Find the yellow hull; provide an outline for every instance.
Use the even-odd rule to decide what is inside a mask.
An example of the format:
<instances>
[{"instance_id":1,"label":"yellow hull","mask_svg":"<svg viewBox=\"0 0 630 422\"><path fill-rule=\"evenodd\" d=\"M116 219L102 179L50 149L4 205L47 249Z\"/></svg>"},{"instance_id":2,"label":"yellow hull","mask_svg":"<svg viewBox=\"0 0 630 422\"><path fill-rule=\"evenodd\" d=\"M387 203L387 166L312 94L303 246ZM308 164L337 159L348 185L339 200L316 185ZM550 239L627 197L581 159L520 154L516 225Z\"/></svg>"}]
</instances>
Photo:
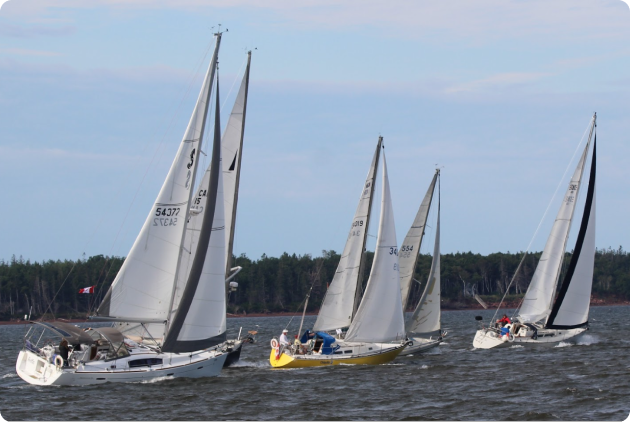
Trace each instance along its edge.
<instances>
[{"instance_id":1,"label":"yellow hull","mask_svg":"<svg viewBox=\"0 0 630 422\"><path fill-rule=\"evenodd\" d=\"M276 353L275 349L271 349L269 360L273 368L295 368L318 367L345 364L352 365L377 365L390 362L398 356L407 344L403 344L398 347L382 352L377 352L359 356L329 355L300 355L292 356L282 353L278 359L276 359Z\"/></svg>"}]
</instances>

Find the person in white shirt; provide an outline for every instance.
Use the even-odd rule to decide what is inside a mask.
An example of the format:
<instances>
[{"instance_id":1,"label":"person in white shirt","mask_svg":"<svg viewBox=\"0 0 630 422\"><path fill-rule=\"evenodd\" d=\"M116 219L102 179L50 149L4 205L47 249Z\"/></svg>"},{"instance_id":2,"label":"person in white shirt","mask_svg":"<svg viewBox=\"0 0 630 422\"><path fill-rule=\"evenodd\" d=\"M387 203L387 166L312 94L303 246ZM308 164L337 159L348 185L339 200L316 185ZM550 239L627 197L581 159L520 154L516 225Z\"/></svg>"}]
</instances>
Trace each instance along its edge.
<instances>
[{"instance_id":1,"label":"person in white shirt","mask_svg":"<svg viewBox=\"0 0 630 422\"><path fill-rule=\"evenodd\" d=\"M282 331L282 335L281 335L279 340L280 344L280 346L289 346L290 344L287 334L288 334L288 330L286 329L285 329Z\"/></svg>"}]
</instances>

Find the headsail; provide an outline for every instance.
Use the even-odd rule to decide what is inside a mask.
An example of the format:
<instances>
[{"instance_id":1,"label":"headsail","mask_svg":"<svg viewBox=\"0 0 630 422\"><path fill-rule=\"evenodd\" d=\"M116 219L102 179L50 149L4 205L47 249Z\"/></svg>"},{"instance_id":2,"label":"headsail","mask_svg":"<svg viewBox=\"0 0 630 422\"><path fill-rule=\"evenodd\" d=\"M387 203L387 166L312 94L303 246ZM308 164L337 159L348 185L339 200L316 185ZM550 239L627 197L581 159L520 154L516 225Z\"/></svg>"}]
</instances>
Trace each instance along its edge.
<instances>
[{"instance_id":1,"label":"headsail","mask_svg":"<svg viewBox=\"0 0 630 422\"><path fill-rule=\"evenodd\" d=\"M234 237L236 214L237 207L244 133L248 93L251 57L251 52L249 50L246 70L222 139L223 176L225 212L226 240L227 249L226 254L226 274L229 273L232 263Z\"/></svg>"},{"instance_id":2,"label":"headsail","mask_svg":"<svg viewBox=\"0 0 630 422\"><path fill-rule=\"evenodd\" d=\"M428 280L421 298L411 318L406 325L406 331L408 336L415 335L422 335L426 336L439 335L441 331L441 300L440 292L441 288L440 267L440 200L439 183L438 185L438 203L436 229L432 263L429 274ZM441 171L437 170L431 185L435 186L436 177L439 177L440 172Z\"/></svg>"},{"instance_id":3,"label":"headsail","mask_svg":"<svg viewBox=\"0 0 630 422\"><path fill-rule=\"evenodd\" d=\"M547 317L550 313L551 307L562 265L570 228L581 183L582 176L589 147L592 133L592 128L588 141L570 182L548 239L519 311L518 319L522 322L535 322Z\"/></svg>"},{"instance_id":4,"label":"headsail","mask_svg":"<svg viewBox=\"0 0 630 422\"><path fill-rule=\"evenodd\" d=\"M380 137L377 146L359 201L344 250L332 281L328 289L314 327L315 331L327 331L350 326L352 318L360 271L363 259L376 173L382 145L382 137Z\"/></svg>"},{"instance_id":5,"label":"headsail","mask_svg":"<svg viewBox=\"0 0 630 422\"><path fill-rule=\"evenodd\" d=\"M385 158L383 153L383 177L381 214L376 248L373 264L364 295L355 316L345 336L346 341L353 342L386 342L405 339L404 320L399 284L398 257L398 251L392 205Z\"/></svg>"},{"instance_id":6,"label":"headsail","mask_svg":"<svg viewBox=\"0 0 630 422\"><path fill-rule=\"evenodd\" d=\"M420 206L416 216L403 242L399 252L400 278L401 291L403 310L406 310L408 301L409 293L415 270L426 226L428 216L439 171L437 170Z\"/></svg>"},{"instance_id":7,"label":"headsail","mask_svg":"<svg viewBox=\"0 0 630 422\"><path fill-rule=\"evenodd\" d=\"M198 157L204 130L221 38L221 34L217 34L216 46L195 107L181 144L164 183L150 212L124 263L96 313L100 316L111 317L121 321L151 321L168 319L181 250L198 163ZM148 331L157 339L162 338L165 328L163 324L147 324Z\"/></svg>"},{"instance_id":8,"label":"headsail","mask_svg":"<svg viewBox=\"0 0 630 422\"><path fill-rule=\"evenodd\" d=\"M563 283L559 291L556 301L546 324L547 328L565 329L576 328L587 324L593 278L595 249L595 219L596 203L595 199L596 163L596 134L594 140L588 190L580 229L573 254Z\"/></svg>"},{"instance_id":9,"label":"headsail","mask_svg":"<svg viewBox=\"0 0 630 422\"><path fill-rule=\"evenodd\" d=\"M214 135L211 163L204 179L207 183L199 187L198 199L203 199L197 216L191 214L189 222L192 247L186 259L182 258L180 275L185 278L186 282L178 303L174 303L172 321L169 325L162 348L163 352L190 352L207 348L225 341L226 321L225 280L225 251L223 193L221 162L221 136L218 74L217 83Z\"/></svg>"}]
</instances>

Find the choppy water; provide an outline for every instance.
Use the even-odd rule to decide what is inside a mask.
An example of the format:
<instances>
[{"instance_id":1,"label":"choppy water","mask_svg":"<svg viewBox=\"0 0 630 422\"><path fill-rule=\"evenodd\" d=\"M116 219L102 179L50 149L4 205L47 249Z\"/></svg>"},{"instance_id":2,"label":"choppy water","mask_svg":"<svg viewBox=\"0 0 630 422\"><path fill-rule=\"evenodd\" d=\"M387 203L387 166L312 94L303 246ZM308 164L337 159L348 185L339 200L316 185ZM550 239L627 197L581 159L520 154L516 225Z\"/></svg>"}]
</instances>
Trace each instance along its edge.
<instances>
[{"instance_id":1,"label":"choppy water","mask_svg":"<svg viewBox=\"0 0 630 422\"><path fill-rule=\"evenodd\" d=\"M229 332L233 337L242 325L244 330L258 329L258 344L245 344L239 365L223 370L220 377L204 379L165 379L148 383L120 384L80 387L35 387L24 382L15 374L15 360L22 345L25 326L0 326L0 413L7 420L361 420L626 420L630 411L630 307L598 307L591 310L591 331L575 343L563 343L556 347L530 348L516 347L500 350L472 350L472 340L477 326L473 316L481 314L486 321L492 317L492 311L448 311L443 313L443 326L449 333L444 344L426 354L399 358L389 365L375 366L346 366L272 371L268 362L270 337L280 333L290 318L282 317L228 319ZM296 317L290 327L291 335L296 332L300 320ZM312 326L315 317L308 317L305 326Z\"/></svg>"}]
</instances>

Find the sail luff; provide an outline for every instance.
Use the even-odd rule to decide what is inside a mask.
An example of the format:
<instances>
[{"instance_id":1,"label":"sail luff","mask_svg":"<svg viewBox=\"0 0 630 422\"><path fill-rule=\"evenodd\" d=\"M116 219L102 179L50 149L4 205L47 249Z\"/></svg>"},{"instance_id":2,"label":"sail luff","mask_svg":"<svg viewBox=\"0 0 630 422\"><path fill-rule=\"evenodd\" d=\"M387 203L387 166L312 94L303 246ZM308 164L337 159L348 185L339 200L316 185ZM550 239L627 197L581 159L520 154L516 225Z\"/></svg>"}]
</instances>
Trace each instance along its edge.
<instances>
[{"instance_id":1,"label":"sail luff","mask_svg":"<svg viewBox=\"0 0 630 422\"><path fill-rule=\"evenodd\" d=\"M564 280L545 326L549 328L564 329L580 327L588 323L588 312L590 304L590 297L592 285L595 248L595 209L596 159L596 135L594 137L592 159L587 195L585 203L583 216L575 248Z\"/></svg>"},{"instance_id":2,"label":"sail luff","mask_svg":"<svg viewBox=\"0 0 630 422\"><path fill-rule=\"evenodd\" d=\"M522 322L535 322L547 317L551 311L553 300L563 261L578 194L580 189L582 176L590 142L590 137L565 193L564 198L542 254L520 308L518 318Z\"/></svg>"},{"instance_id":3,"label":"sail luff","mask_svg":"<svg viewBox=\"0 0 630 422\"><path fill-rule=\"evenodd\" d=\"M440 229L440 187L438 181L438 201L436 230L432 262L426 285L421 298L406 326L406 330L408 337L412 334L432 334L439 333L441 326L441 312L440 293L441 285ZM436 174L439 178L439 169Z\"/></svg>"},{"instance_id":4,"label":"sail luff","mask_svg":"<svg viewBox=\"0 0 630 422\"><path fill-rule=\"evenodd\" d=\"M371 190L369 197L369 203L367 213L365 229L365 235L363 239L361 259L360 261L355 292L354 302L351 320L353 319L356 314L362 295L362 290L366 258L366 251L367 235L369 232L369 226L371 219L373 204L374 190L377 183L372 183ZM375 170L372 180L376 180L378 169L381 148L382 148L383 137L379 136L374 162L373 166Z\"/></svg>"},{"instance_id":5,"label":"sail luff","mask_svg":"<svg viewBox=\"0 0 630 422\"><path fill-rule=\"evenodd\" d=\"M425 232L426 224L428 217L439 172L436 168L436 172L419 208L415 218L405 238L399 251L400 280L403 310L407 309L409 294L423 239Z\"/></svg>"},{"instance_id":6,"label":"sail luff","mask_svg":"<svg viewBox=\"0 0 630 422\"><path fill-rule=\"evenodd\" d=\"M223 153L224 161L223 166L230 166L227 171L234 171L235 173L232 200L231 204L226 201L226 218L230 218L226 225L228 229L227 255L226 258L226 274L229 274L232 267L234 238L235 234L236 216L238 201L243 145L245 128L248 93L250 72L251 56L251 50L248 54L247 64L242 84L235 104L227 126L225 137L229 136L232 119L237 119L240 113L241 119L239 141L234 163L236 169L230 170L232 163L227 160L228 155ZM222 140L222 148L228 149L227 140ZM241 95L242 90L243 100L242 106L238 103L238 99ZM226 190L226 200L230 195L229 190Z\"/></svg>"},{"instance_id":7,"label":"sail luff","mask_svg":"<svg viewBox=\"0 0 630 422\"><path fill-rule=\"evenodd\" d=\"M175 353L188 352L204 349L225 340L225 332L217 334L214 339L200 339L192 341L181 341L179 337L196 294L202 274L213 228L212 224L214 220L221 169L221 141L219 79L217 74L216 81L217 85L216 94L216 102L213 145L207 198L197 246L188 277L178 308L163 342L162 351Z\"/></svg>"}]
</instances>

